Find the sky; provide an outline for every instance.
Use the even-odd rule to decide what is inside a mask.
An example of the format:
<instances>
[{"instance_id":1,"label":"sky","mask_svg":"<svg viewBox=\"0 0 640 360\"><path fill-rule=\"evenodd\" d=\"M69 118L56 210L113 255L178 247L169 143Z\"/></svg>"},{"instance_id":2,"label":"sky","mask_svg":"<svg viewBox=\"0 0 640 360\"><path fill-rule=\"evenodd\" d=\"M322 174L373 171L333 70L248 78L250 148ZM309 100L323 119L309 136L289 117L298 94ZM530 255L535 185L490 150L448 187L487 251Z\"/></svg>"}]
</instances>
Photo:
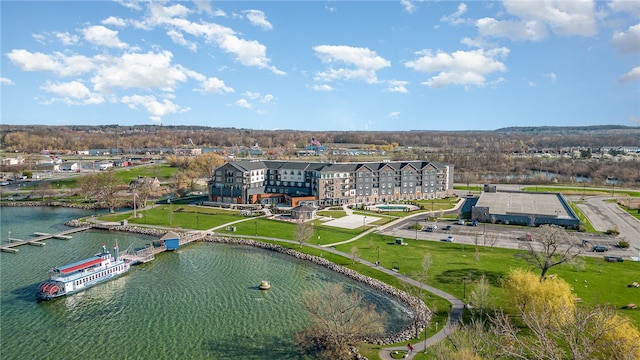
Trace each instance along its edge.
<instances>
[{"instance_id":1,"label":"sky","mask_svg":"<svg viewBox=\"0 0 640 360\"><path fill-rule=\"evenodd\" d=\"M32 125L180 125L267 130L355 131L462 130L492 130L505 127L617 125L640 126L640 1L507 0L503 1L244 1L10 1L0 0L1 51L0 76L0 123Z\"/></svg>"}]
</instances>

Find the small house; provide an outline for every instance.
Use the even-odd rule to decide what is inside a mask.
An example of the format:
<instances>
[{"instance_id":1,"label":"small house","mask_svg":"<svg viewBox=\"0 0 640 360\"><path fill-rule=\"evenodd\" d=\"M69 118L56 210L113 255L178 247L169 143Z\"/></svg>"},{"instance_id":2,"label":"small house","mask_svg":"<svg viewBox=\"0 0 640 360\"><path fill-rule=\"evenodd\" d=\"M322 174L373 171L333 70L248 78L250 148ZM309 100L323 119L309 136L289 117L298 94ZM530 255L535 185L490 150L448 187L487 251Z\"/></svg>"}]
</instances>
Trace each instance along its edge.
<instances>
[{"instance_id":1,"label":"small house","mask_svg":"<svg viewBox=\"0 0 640 360\"><path fill-rule=\"evenodd\" d=\"M179 237L180 236L175 233L170 231L165 234L160 240L165 246L167 251L171 251L176 250L179 248Z\"/></svg>"}]
</instances>

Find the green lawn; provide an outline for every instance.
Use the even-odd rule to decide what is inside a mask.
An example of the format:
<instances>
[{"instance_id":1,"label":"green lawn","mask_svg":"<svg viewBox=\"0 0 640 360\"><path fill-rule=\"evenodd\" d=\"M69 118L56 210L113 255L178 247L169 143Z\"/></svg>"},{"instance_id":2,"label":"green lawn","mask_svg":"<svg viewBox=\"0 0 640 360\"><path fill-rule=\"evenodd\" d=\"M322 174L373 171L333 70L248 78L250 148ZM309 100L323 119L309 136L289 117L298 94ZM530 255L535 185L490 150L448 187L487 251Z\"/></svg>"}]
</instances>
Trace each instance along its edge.
<instances>
[{"instance_id":1,"label":"green lawn","mask_svg":"<svg viewBox=\"0 0 640 360\"><path fill-rule=\"evenodd\" d=\"M178 168L169 166L168 164L157 164L153 165L129 168L120 168L116 169L116 177L124 183L128 184L139 177L150 177L152 178L157 177L162 182L170 179L178 170Z\"/></svg>"},{"instance_id":2,"label":"green lawn","mask_svg":"<svg viewBox=\"0 0 640 360\"><path fill-rule=\"evenodd\" d=\"M619 196L640 197L640 191L628 190L628 189L602 188L594 188L573 186L559 186L555 187L549 186L529 186L521 188L521 191L536 192L550 192L561 193L564 195L584 195L588 196L601 195Z\"/></svg>"},{"instance_id":3,"label":"green lawn","mask_svg":"<svg viewBox=\"0 0 640 360\"><path fill-rule=\"evenodd\" d=\"M357 246L359 257L375 263L378 257L378 247L381 265L387 268L398 268L399 272L412 277L421 272L421 262L426 252L431 254L433 264L429 272L429 284L461 298L469 294L476 281L483 273L492 286L493 295L498 299L498 305L505 305L500 302L502 291L499 280L513 268L528 267L525 262L514 257L516 250L478 246L477 260L474 246L450 243L405 239L407 246L395 245L394 237L375 235L373 234L355 242L337 246L338 250L350 254L352 246ZM577 298L581 298L584 304L607 303L619 308L629 303L638 303L640 296L640 289L627 287L631 282L640 281L640 262L604 262L602 257L585 257L585 268L581 271L567 265L562 265L551 269L549 273L557 275L572 285ZM640 327L640 311L620 311L627 315Z\"/></svg>"}]
</instances>

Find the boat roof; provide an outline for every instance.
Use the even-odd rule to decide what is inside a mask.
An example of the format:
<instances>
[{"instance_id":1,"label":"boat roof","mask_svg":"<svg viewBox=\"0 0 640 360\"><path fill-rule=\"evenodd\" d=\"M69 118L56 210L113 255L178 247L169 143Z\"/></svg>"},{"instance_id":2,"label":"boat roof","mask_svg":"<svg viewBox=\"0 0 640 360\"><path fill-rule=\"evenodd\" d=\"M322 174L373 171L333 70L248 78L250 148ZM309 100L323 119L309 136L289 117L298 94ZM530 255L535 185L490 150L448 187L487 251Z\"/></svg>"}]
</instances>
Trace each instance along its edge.
<instances>
[{"instance_id":1,"label":"boat roof","mask_svg":"<svg viewBox=\"0 0 640 360\"><path fill-rule=\"evenodd\" d=\"M82 270L86 268L94 266L100 264L103 260L102 256L96 255L93 257L70 264L56 268L54 271L66 274Z\"/></svg>"}]
</instances>

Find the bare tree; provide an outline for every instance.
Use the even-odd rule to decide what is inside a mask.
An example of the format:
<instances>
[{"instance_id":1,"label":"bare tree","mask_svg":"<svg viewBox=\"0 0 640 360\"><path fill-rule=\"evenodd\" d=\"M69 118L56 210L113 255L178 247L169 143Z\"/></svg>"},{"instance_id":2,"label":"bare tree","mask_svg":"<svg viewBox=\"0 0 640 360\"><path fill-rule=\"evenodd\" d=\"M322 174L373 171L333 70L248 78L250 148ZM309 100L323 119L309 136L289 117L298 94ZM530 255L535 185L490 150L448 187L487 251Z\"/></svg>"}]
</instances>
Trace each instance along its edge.
<instances>
[{"instance_id":1,"label":"bare tree","mask_svg":"<svg viewBox=\"0 0 640 360\"><path fill-rule=\"evenodd\" d=\"M582 253L582 249L574 235L568 234L563 228L553 225L541 225L538 229L534 237L534 241L525 241L523 246L526 251L518 253L515 256L526 261L531 265L540 270L540 280L544 278L548 270L553 267L570 261Z\"/></svg>"},{"instance_id":2,"label":"bare tree","mask_svg":"<svg viewBox=\"0 0 640 360\"><path fill-rule=\"evenodd\" d=\"M472 306L472 312L480 312L480 318L482 319L484 313L488 308L492 307L493 299L490 293L490 286L489 282L483 273L480 278L475 285L471 291L469 301Z\"/></svg>"},{"instance_id":3,"label":"bare tree","mask_svg":"<svg viewBox=\"0 0 640 360\"><path fill-rule=\"evenodd\" d=\"M303 243L307 241L313 234L313 229L310 222L300 221L297 223L296 232L296 238L299 244L300 248L302 247Z\"/></svg>"},{"instance_id":4,"label":"bare tree","mask_svg":"<svg viewBox=\"0 0 640 360\"><path fill-rule=\"evenodd\" d=\"M350 251L352 259L352 261L354 264L356 263L359 256L359 254L357 246L353 246Z\"/></svg>"},{"instance_id":5,"label":"bare tree","mask_svg":"<svg viewBox=\"0 0 640 360\"><path fill-rule=\"evenodd\" d=\"M485 235L485 243L489 245L491 250L492 250L494 246L498 243L499 239L499 237L497 233L491 232L487 232Z\"/></svg>"},{"instance_id":6,"label":"bare tree","mask_svg":"<svg viewBox=\"0 0 640 360\"><path fill-rule=\"evenodd\" d=\"M322 290L315 290L304 293L302 299L305 308L309 315L310 326L296 335L295 339L298 346L318 359L342 359L349 358L349 347L359 344L364 337L378 335L383 332L386 321L385 314L376 312L375 305L366 303L361 294L347 291L341 284L333 284Z\"/></svg>"}]
</instances>

